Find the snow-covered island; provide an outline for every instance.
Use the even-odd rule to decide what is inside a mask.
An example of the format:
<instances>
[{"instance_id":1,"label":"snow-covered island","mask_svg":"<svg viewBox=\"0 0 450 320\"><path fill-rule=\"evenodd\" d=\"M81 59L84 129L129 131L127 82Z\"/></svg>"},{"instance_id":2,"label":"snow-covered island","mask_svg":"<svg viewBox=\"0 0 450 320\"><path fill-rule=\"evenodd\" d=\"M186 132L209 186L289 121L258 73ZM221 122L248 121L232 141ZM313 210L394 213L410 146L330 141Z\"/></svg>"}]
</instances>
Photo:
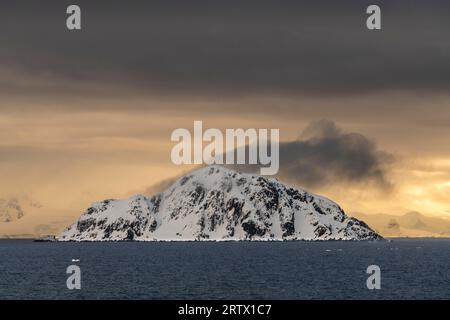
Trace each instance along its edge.
<instances>
[{"instance_id":1,"label":"snow-covered island","mask_svg":"<svg viewBox=\"0 0 450 320\"><path fill-rule=\"evenodd\" d=\"M201 240L218 241L257 240L261 241L272 240L382 240L383 238L363 222L347 216L337 204L328 199L303 190L289 187L272 178L240 173L220 166L214 165L197 170L182 177L164 192L150 197L139 195L123 200L110 199L95 203L58 237L58 241L120 241L124 240L147 241L190 241Z\"/></svg>"}]
</instances>

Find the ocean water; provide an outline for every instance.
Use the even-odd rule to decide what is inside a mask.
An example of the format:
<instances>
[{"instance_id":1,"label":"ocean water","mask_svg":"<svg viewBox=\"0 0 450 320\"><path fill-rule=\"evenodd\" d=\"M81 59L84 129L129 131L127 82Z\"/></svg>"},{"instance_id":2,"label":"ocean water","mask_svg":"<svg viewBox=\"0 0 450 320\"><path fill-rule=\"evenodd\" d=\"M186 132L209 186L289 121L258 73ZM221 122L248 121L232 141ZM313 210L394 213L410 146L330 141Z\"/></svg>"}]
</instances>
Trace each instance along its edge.
<instances>
[{"instance_id":1,"label":"ocean water","mask_svg":"<svg viewBox=\"0 0 450 320\"><path fill-rule=\"evenodd\" d=\"M135 242L97 243L37 243L25 240L0 240L0 299L450 299L450 239L399 239L392 242L227 242L215 243L207 242L139 243ZM81 268L81 290L69 290L66 286L66 268L73 263ZM369 265L378 265L381 270L381 290L368 290L366 286L366 270ZM71 262L78 258L80 262Z\"/></svg>"}]
</instances>

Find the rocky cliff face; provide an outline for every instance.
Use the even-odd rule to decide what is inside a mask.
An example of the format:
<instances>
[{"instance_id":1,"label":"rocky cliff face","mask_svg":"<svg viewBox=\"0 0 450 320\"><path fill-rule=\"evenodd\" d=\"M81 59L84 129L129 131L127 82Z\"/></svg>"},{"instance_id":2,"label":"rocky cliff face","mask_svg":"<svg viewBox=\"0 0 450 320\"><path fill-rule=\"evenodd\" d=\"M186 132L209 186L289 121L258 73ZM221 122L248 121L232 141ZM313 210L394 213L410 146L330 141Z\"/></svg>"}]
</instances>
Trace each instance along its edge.
<instances>
[{"instance_id":1,"label":"rocky cliff face","mask_svg":"<svg viewBox=\"0 0 450 320\"><path fill-rule=\"evenodd\" d=\"M156 240L176 240L180 241L197 240L377 240L382 238L363 222L353 218L349 218L337 204L323 197L286 186L274 179L270 179L260 176L239 173L219 166L209 166L183 176L164 192L151 197L139 195L123 200L110 199L95 203L83 213L79 219L59 236L59 241L96 241L129 240L151 241Z\"/></svg>"}]
</instances>

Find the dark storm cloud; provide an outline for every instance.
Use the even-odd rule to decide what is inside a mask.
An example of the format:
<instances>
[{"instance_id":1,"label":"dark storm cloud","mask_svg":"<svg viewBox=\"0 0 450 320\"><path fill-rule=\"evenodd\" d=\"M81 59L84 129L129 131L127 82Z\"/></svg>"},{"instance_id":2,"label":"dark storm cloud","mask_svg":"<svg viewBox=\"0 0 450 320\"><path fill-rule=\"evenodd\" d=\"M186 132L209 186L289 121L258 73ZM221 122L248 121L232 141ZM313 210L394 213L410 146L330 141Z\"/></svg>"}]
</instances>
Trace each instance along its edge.
<instances>
[{"instance_id":1,"label":"dark storm cloud","mask_svg":"<svg viewBox=\"0 0 450 320\"><path fill-rule=\"evenodd\" d=\"M375 143L359 133L346 132L337 126L332 120L318 120L310 123L296 141L281 143L279 152L280 168L277 177L282 181L306 187L312 188L349 183L370 183L383 190L388 191L392 190L392 183L386 178L388 166L394 161L393 155L378 149ZM246 172L256 173L260 171L258 165L231 165L230 168Z\"/></svg>"},{"instance_id":2,"label":"dark storm cloud","mask_svg":"<svg viewBox=\"0 0 450 320\"><path fill-rule=\"evenodd\" d=\"M304 130L298 141L285 143L280 146L280 178L288 180L302 185L314 187L338 182L374 182L377 186L387 190L391 188L391 184L386 178L386 166L393 161L393 156L377 149L376 144L359 133L348 133L337 127L334 122L327 120L321 120L312 123Z\"/></svg>"},{"instance_id":3,"label":"dark storm cloud","mask_svg":"<svg viewBox=\"0 0 450 320\"><path fill-rule=\"evenodd\" d=\"M382 31L368 31L365 26L365 8L373 1L141 1L76 1L82 8L83 28L82 32L70 32L65 29L65 9L72 1L3 1L0 5L0 67L0 95L39 95L78 94L111 95L128 92L144 94L165 92L178 93L222 94L263 92L268 93L284 92L318 94L362 92L389 89L448 90L450 83L450 20L448 16L450 5L449 1L376 1L382 8Z\"/></svg>"}]
</instances>

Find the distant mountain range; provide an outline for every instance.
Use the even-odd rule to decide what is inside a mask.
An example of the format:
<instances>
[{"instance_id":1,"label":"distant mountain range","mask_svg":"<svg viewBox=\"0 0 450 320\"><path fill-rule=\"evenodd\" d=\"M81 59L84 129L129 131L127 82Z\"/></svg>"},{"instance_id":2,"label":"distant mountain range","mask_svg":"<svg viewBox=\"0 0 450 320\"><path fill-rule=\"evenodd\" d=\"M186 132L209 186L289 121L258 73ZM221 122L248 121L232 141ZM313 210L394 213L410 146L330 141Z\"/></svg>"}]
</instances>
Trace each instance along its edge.
<instances>
[{"instance_id":1,"label":"distant mountain range","mask_svg":"<svg viewBox=\"0 0 450 320\"><path fill-rule=\"evenodd\" d=\"M386 237L450 237L450 219L427 216L415 211L400 215L378 214L354 214L359 218L365 221L376 231Z\"/></svg>"},{"instance_id":2,"label":"distant mountain range","mask_svg":"<svg viewBox=\"0 0 450 320\"><path fill-rule=\"evenodd\" d=\"M30 208L40 208L41 206L40 204L32 200L26 195L19 195L15 196L7 197L0 198L0 222L6 223L16 221L24 217L27 212Z\"/></svg>"},{"instance_id":3,"label":"distant mountain range","mask_svg":"<svg viewBox=\"0 0 450 320\"><path fill-rule=\"evenodd\" d=\"M347 216L337 204L326 198L313 194L301 189L295 189L284 185L277 180L256 175L244 174L219 166L209 166L187 174L180 178L164 191L151 197L137 195L124 200L110 199L95 203L58 237L60 241L96 241L129 240L151 241L158 240L176 240L180 241L195 240L378 240L383 238L363 222Z\"/></svg>"}]
</instances>

